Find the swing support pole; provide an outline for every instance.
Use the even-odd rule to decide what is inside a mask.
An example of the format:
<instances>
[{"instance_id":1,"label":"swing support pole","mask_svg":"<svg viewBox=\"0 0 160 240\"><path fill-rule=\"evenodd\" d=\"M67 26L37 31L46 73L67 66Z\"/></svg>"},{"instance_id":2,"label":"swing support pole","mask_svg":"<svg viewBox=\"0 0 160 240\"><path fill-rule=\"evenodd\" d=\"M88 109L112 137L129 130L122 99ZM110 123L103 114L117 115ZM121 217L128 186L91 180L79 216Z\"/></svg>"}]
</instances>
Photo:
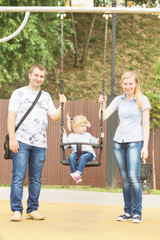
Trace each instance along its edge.
<instances>
[{"instance_id":1,"label":"swing support pole","mask_svg":"<svg viewBox=\"0 0 160 240\"><path fill-rule=\"evenodd\" d=\"M111 116L106 123L107 127L107 136L106 147L107 151L106 156L106 187L109 188L116 188L117 186L117 165L114 154L113 150L112 143L111 139L114 139L114 135L117 128L118 119L118 115L117 112ZM118 14L114 13L112 15L112 32L111 51L111 85L110 83L111 89L111 95L108 95L107 98L107 105L109 105L115 97L115 68L116 56L115 52L116 44L116 27L117 15ZM116 0L113 0L112 3L112 7L116 7Z\"/></svg>"},{"instance_id":2,"label":"swing support pole","mask_svg":"<svg viewBox=\"0 0 160 240\"><path fill-rule=\"evenodd\" d=\"M160 14L160 8L151 8L133 7L130 8L126 7L56 7L38 6L16 6L5 7L1 6L0 8L0 12L66 12L83 13L81 12L89 13L106 13L104 12L113 13L118 13L139 14Z\"/></svg>"}]
</instances>

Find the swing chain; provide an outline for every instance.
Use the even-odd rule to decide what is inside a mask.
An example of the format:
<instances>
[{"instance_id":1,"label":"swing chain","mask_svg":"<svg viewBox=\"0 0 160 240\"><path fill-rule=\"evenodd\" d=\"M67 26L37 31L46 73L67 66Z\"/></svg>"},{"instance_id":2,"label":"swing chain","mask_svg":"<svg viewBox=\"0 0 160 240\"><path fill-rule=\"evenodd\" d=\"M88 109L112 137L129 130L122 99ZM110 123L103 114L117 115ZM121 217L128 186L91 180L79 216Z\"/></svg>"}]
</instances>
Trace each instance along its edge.
<instances>
[{"instance_id":1,"label":"swing chain","mask_svg":"<svg viewBox=\"0 0 160 240\"><path fill-rule=\"evenodd\" d=\"M64 60L63 62L64 56L64 37L63 33L64 25L63 21L65 16L66 18L66 14L62 12L56 15L59 17L60 17L61 21L61 94L63 94L64 82L63 77L64 79ZM61 103L61 133L60 140L61 144L63 144L63 140L64 126L64 109L63 107L64 103Z\"/></svg>"},{"instance_id":2,"label":"swing chain","mask_svg":"<svg viewBox=\"0 0 160 240\"><path fill-rule=\"evenodd\" d=\"M102 96L104 97L105 82L106 70L106 64L107 48L107 40L108 24L108 20L110 16L110 14L109 13L105 13L103 16L105 19L105 31L104 46L104 52L103 67L103 72L102 87ZM103 130L103 104L104 104L102 101L101 105L100 120L100 126L99 139L98 143L99 141L99 144L102 144L102 139L101 135Z\"/></svg>"},{"instance_id":3,"label":"swing chain","mask_svg":"<svg viewBox=\"0 0 160 240\"><path fill-rule=\"evenodd\" d=\"M103 67L103 81L105 79L106 71L106 62L107 48L107 39L108 25L108 21L110 14L109 13L105 13L103 16L105 19L105 33L104 48L104 52ZM104 87L103 85L102 91L104 94Z\"/></svg>"},{"instance_id":4,"label":"swing chain","mask_svg":"<svg viewBox=\"0 0 160 240\"><path fill-rule=\"evenodd\" d=\"M63 32L64 34L63 28L64 30L64 22L63 22L65 15L66 17L65 13L60 13L61 25L61 78L63 81L64 75L64 60L63 62L64 56L64 35ZM62 85L61 94L63 94L63 87Z\"/></svg>"}]
</instances>

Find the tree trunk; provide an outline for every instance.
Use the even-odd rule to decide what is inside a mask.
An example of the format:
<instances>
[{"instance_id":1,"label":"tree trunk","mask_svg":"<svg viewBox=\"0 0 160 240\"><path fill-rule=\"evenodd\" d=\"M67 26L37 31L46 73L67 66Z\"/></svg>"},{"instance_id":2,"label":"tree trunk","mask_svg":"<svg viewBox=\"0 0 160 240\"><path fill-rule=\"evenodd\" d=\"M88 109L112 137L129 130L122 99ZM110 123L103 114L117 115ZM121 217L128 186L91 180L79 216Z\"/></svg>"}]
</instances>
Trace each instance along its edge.
<instances>
[{"instance_id":1,"label":"tree trunk","mask_svg":"<svg viewBox=\"0 0 160 240\"><path fill-rule=\"evenodd\" d=\"M75 54L75 58L74 67L77 67L78 57L78 50L77 37L76 30L75 26L74 17L73 13L71 12L72 25L74 33L73 38L74 42Z\"/></svg>"},{"instance_id":2,"label":"tree trunk","mask_svg":"<svg viewBox=\"0 0 160 240\"><path fill-rule=\"evenodd\" d=\"M96 14L93 14L93 17L89 32L87 40L85 45L84 48L82 56L80 63L83 64L84 64L85 61L87 56L88 48L91 36L95 21L96 17Z\"/></svg>"}]
</instances>

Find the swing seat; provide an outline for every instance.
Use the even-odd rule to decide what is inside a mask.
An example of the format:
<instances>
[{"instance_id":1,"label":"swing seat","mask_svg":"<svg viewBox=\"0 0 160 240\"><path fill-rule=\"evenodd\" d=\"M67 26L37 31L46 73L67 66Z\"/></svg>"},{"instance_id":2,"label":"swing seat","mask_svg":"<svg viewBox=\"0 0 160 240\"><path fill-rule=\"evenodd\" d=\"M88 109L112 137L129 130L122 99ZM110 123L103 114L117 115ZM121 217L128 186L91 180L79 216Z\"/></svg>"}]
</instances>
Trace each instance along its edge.
<instances>
[{"instance_id":1,"label":"swing seat","mask_svg":"<svg viewBox=\"0 0 160 240\"><path fill-rule=\"evenodd\" d=\"M99 149L99 152L97 156L97 159L87 162L86 167L92 167L101 166L101 162L100 162L102 151L102 144L95 144L80 142L82 143L77 142L74 142L70 143L65 143L60 145L62 152L61 150L62 156L63 161L62 159L60 162L62 165L69 166L69 163L67 159L66 160L66 155L65 148L63 147L70 145L70 146L72 145L76 145L77 149L77 150L78 160L81 155L81 151L82 145L90 145L94 148ZM78 161L77 162L78 164Z\"/></svg>"}]
</instances>

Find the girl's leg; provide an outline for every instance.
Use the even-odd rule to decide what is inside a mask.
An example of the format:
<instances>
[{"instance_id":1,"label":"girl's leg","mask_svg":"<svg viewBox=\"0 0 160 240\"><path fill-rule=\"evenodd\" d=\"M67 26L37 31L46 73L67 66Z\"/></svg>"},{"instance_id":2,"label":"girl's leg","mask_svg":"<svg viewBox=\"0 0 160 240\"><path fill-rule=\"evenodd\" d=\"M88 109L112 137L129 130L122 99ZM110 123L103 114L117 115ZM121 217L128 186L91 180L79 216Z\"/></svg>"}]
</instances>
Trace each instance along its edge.
<instances>
[{"instance_id":1,"label":"girl's leg","mask_svg":"<svg viewBox=\"0 0 160 240\"><path fill-rule=\"evenodd\" d=\"M130 183L128 178L127 169L128 168L127 163L127 154L126 145L123 143L114 142L113 145L115 157L116 159L120 174L122 178L123 195L124 201L124 212L127 214L132 215L132 196L131 192Z\"/></svg>"},{"instance_id":2,"label":"girl's leg","mask_svg":"<svg viewBox=\"0 0 160 240\"><path fill-rule=\"evenodd\" d=\"M77 167L77 153L74 153L70 154L70 156L68 158L69 163L71 171L71 173L74 173L76 171Z\"/></svg>"},{"instance_id":3,"label":"girl's leg","mask_svg":"<svg viewBox=\"0 0 160 240\"><path fill-rule=\"evenodd\" d=\"M93 158L93 154L88 152L82 152L82 155L80 156L78 165L77 170L78 171L82 173L88 161L91 161Z\"/></svg>"},{"instance_id":4,"label":"girl's leg","mask_svg":"<svg viewBox=\"0 0 160 240\"><path fill-rule=\"evenodd\" d=\"M141 151L143 144L143 142L135 142L131 143L127 143L127 158L128 172L128 176L130 183L131 190L132 196L132 200L133 204L132 209L133 215L137 215L141 216L142 206L142 191L140 179L140 174L141 156Z\"/></svg>"}]
</instances>

